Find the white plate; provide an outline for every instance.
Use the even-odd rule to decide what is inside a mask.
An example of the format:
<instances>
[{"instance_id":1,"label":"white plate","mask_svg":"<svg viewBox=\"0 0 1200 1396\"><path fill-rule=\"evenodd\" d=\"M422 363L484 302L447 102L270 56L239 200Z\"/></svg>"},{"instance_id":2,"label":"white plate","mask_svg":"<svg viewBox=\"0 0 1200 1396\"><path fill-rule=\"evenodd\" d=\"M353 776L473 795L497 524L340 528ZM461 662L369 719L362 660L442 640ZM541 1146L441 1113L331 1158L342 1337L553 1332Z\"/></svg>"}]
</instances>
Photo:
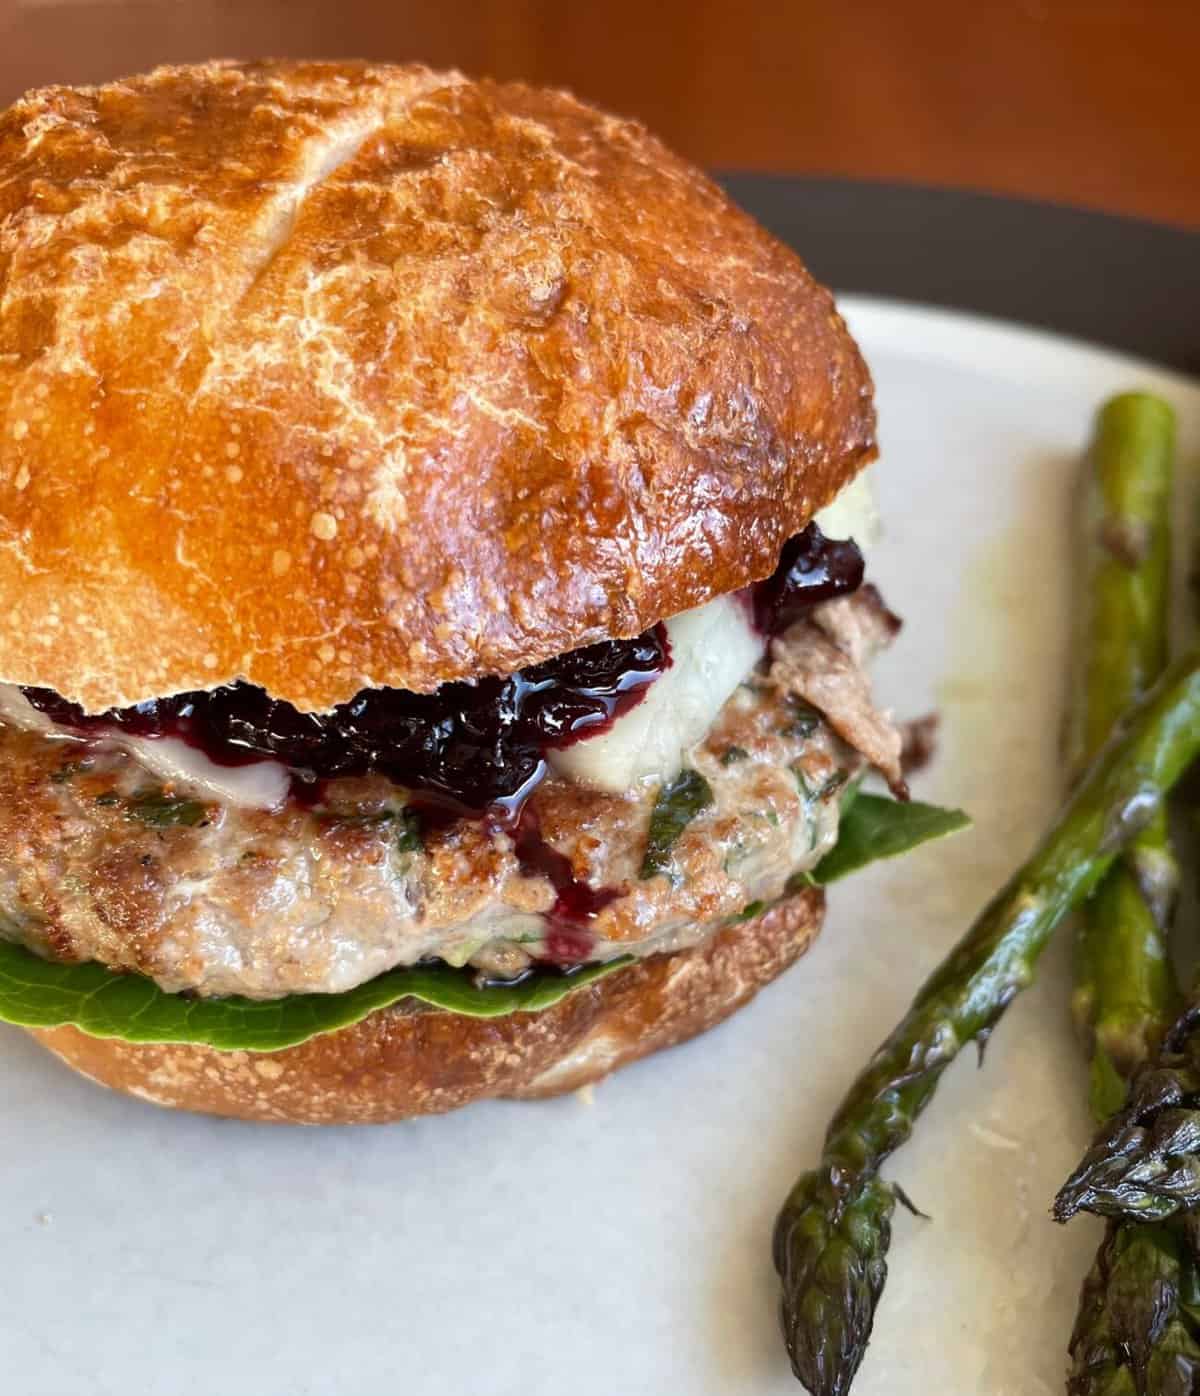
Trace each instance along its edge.
<instances>
[{"instance_id":1,"label":"white plate","mask_svg":"<svg viewBox=\"0 0 1200 1396\"><path fill-rule=\"evenodd\" d=\"M1069 487L1093 408L1104 395L1134 384L1167 392L1182 414L1185 460L1200 443L1200 385L1051 335L909 306L849 299L844 306L877 376L884 460L877 473L887 533L869 568L909 625L880 673L887 697L909 715L937 706L943 715L942 753L917 793L973 811L975 831L835 888L825 936L796 969L721 1030L621 1073L584 1101L478 1106L454 1116L388 1128L314 1131L174 1116L100 1090L60 1068L15 1029L0 1031L0 1246L5 1276L0 1312L1 1387L16 1396L221 1392L237 1396L353 1396L390 1389L430 1396L795 1393L777 1333L769 1238L773 1215L796 1172L815 1160L824 1124L850 1077L984 899L1026 851L1059 797L1057 742L1067 628ZM1011 1011L978 1073L971 1051L955 1068L894 1172L932 1221L897 1215L889 1283L857 1396L1058 1393L1079 1280L1097 1236L1087 1221L1060 1231L1045 1216L1050 1197L1087 1136L1084 1075L1067 1017L1066 944L1051 952L1041 984Z\"/></svg>"}]
</instances>

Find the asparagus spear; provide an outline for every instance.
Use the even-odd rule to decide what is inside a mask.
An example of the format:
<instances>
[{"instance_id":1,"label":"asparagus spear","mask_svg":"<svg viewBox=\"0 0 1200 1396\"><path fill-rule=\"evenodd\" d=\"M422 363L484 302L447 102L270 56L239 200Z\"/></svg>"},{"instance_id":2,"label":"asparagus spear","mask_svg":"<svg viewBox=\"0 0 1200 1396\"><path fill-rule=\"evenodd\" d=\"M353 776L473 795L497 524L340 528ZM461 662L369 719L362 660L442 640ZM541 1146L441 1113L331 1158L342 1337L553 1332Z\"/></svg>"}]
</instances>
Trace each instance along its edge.
<instances>
[{"instance_id":1,"label":"asparagus spear","mask_svg":"<svg viewBox=\"0 0 1200 1396\"><path fill-rule=\"evenodd\" d=\"M1175 426L1173 410L1162 400L1146 393L1126 393L1108 400L1098 412L1090 454L1085 514L1087 525L1086 629L1079 650L1083 662L1073 734L1077 764L1093 758L1122 714L1160 675L1167 659L1170 570L1169 515ZM1153 1050L1178 1005L1165 939L1178 876L1161 813L1126 852L1082 910L1073 1009L1092 1050L1090 1100L1096 1119L1104 1120L1123 1104L1128 1079Z\"/></svg>"},{"instance_id":2,"label":"asparagus spear","mask_svg":"<svg viewBox=\"0 0 1200 1396\"><path fill-rule=\"evenodd\" d=\"M917 1117L934 1093L939 1076L967 1040L985 1040L1013 997L1031 982L1037 959L1060 920L1095 890L1124 846L1156 817L1166 793L1200 751L1200 656L1198 652L1173 665L1096 759L1032 857L1001 890L918 995L911 1008L852 1087L830 1127L820 1166L800 1179L785 1202L776 1224L773 1256L782 1281L781 1321L794 1372L816 1396L842 1396L848 1389L869 1341L875 1307L885 1279L889 1224L898 1190L878 1177L879 1166L909 1137Z\"/></svg>"},{"instance_id":3,"label":"asparagus spear","mask_svg":"<svg viewBox=\"0 0 1200 1396\"><path fill-rule=\"evenodd\" d=\"M1150 394L1133 392L1110 398L1097 413L1089 456L1088 488L1085 503L1088 560L1086 637L1080 649L1082 702L1072 731L1074 764L1084 765L1107 740L1114 723L1158 677L1166 662L1168 643L1166 617L1170 576L1169 510L1175 433L1174 413L1167 402Z\"/></svg>"},{"instance_id":4,"label":"asparagus spear","mask_svg":"<svg viewBox=\"0 0 1200 1396\"><path fill-rule=\"evenodd\" d=\"M1068 1396L1189 1396L1200 1388L1200 1352L1190 1311L1197 1292L1197 1273L1187 1229L1178 1224L1126 1225L1110 1223L1094 1264L1083 1288L1079 1314L1070 1345L1072 1367L1067 1386Z\"/></svg>"},{"instance_id":5,"label":"asparagus spear","mask_svg":"<svg viewBox=\"0 0 1200 1396\"><path fill-rule=\"evenodd\" d=\"M1087 509L1088 617L1081 650L1084 660L1075 729L1077 748L1091 756L1123 711L1166 664L1169 575L1169 517L1174 421L1169 405L1145 394L1125 394L1106 403L1098 414L1089 465ZM1073 1008L1091 1049L1090 1104L1101 1121L1121 1107L1130 1077L1155 1047L1174 1014L1178 995L1165 944L1177 873L1162 812L1132 844L1082 909ZM1180 1391L1192 1391L1192 1375L1200 1376L1200 1351L1180 1296L1196 1282L1187 1239L1173 1223L1146 1229L1111 1223L1084 1284L1070 1345L1069 1396L1142 1396L1169 1391L1172 1372L1187 1379Z\"/></svg>"},{"instance_id":6,"label":"asparagus spear","mask_svg":"<svg viewBox=\"0 0 1200 1396\"><path fill-rule=\"evenodd\" d=\"M1063 1222L1082 1209L1132 1221L1161 1221L1200 1201L1200 1080L1200 986L1192 988L1191 1004L1167 1036L1156 1060L1137 1074L1125 1106L1101 1129L1084 1159L1058 1194L1054 1215Z\"/></svg>"},{"instance_id":7,"label":"asparagus spear","mask_svg":"<svg viewBox=\"0 0 1200 1396\"><path fill-rule=\"evenodd\" d=\"M1053 1206L1056 1220L1067 1221L1080 1210L1132 1221L1162 1221L1182 1210L1200 1206L1200 995L1194 990L1191 1004L1168 1035L1156 1060L1137 1073L1126 1104L1098 1133L1084 1159L1060 1191Z\"/></svg>"},{"instance_id":8,"label":"asparagus spear","mask_svg":"<svg viewBox=\"0 0 1200 1396\"><path fill-rule=\"evenodd\" d=\"M1104 1121L1124 1102L1129 1079L1154 1050L1179 1003L1166 941L1179 874L1167 835L1165 818L1160 814L1127 851L1083 909L1077 952L1076 987L1072 1002L1075 1018L1090 1044L1089 1101L1096 1121Z\"/></svg>"}]
</instances>

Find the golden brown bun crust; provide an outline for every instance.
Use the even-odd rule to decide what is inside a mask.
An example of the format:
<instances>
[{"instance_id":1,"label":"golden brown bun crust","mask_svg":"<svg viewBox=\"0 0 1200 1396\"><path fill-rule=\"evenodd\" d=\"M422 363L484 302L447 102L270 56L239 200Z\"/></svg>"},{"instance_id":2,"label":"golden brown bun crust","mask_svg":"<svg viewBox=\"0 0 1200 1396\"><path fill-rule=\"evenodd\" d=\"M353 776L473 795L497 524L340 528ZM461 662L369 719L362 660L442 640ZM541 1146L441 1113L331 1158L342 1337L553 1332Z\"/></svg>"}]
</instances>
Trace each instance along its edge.
<instances>
[{"instance_id":1,"label":"golden brown bun crust","mask_svg":"<svg viewBox=\"0 0 1200 1396\"><path fill-rule=\"evenodd\" d=\"M226 1053L195 1046L147 1046L90 1037L72 1028L33 1031L33 1035L70 1065L101 1083L169 1107L263 1121L322 1124L383 1122L447 1111L485 1097L544 1097L565 1092L601 1078L625 1064L706 1030L740 1007L806 950L821 926L824 893L809 888L745 924L724 931L703 946L646 960L574 992L545 1012L482 1021L440 1011L381 1011L354 1026L273 1054Z\"/></svg>"},{"instance_id":2,"label":"golden brown bun crust","mask_svg":"<svg viewBox=\"0 0 1200 1396\"><path fill-rule=\"evenodd\" d=\"M831 300L793 255L637 125L604 115L563 94L404 67L266 62L171 68L101 88L34 91L0 117L0 680L50 686L94 709L244 677L305 708L325 708L370 684L429 690L446 679L509 671L606 636L624 636L772 571L780 546L874 454L870 377Z\"/></svg>"}]
</instances>

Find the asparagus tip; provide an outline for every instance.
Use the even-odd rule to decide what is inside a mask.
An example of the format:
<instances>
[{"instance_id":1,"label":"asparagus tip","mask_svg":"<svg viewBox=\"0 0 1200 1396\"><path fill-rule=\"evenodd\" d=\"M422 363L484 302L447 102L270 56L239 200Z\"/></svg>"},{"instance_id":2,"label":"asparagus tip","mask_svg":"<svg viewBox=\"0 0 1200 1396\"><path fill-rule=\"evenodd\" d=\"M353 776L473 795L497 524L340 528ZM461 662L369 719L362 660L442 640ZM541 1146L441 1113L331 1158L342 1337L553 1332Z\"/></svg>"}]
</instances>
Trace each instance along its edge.
<instances>
[{"instance_id":1,"label":"asparagus tip","mask_svg":"<svg viewBox=\"0 0 1200 1396\"><path fill-rule=\"evenodd\" d=\"M794 1374L813 1396L846 1396L871 1338L875 1310L886 1279L891 1217L897 1193L874 1173L865 1174L831 1163L804 1175L788 1197L776 1224L773 1252L782 1283L780 1316L784 1339Z\"/></svg>"}]
</instances>

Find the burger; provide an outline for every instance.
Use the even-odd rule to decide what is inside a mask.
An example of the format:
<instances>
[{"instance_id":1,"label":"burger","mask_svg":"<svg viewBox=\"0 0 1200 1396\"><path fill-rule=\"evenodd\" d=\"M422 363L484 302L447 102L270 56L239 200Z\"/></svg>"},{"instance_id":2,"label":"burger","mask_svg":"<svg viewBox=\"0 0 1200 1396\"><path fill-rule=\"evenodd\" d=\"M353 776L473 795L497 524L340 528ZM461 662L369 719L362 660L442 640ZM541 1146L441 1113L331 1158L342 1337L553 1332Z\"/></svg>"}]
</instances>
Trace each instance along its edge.
<instances>
[{"instance_id":1,"label":"burger","mask_svg":"<svg viewBox=\"0 0 1200 1396\"><path fill-rule=\"evenodd\" d=\"M552 1096L713 1026L787 968L816 936L832 876L947 827L906 805L899 728L874 703L865 667L900 625L863 573L873 509L863 470L876 454L871 378L832 301L799 260L642 129L556 93L409 66L232 61L163 69L125 82L31 92L0 117L0 699L0 1013L93 1080L168 1106L279 1122L385 1121L488 1098ZM859 791L874 771L891 793Z\"/></svg>"}]
</instances>

